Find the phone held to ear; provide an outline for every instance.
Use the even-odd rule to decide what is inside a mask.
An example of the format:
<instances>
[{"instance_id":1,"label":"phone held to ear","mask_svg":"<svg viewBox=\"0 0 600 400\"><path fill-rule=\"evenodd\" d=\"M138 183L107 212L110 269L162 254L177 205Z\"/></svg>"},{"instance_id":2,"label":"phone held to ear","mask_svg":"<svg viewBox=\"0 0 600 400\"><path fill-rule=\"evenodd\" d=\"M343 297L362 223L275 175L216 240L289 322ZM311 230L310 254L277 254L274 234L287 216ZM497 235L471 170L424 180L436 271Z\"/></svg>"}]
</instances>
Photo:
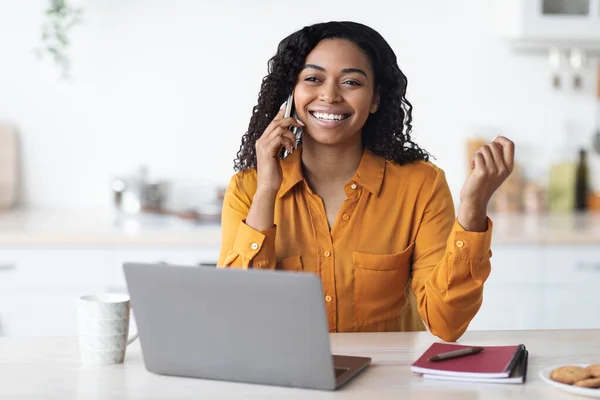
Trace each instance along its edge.
<instances>
[{"instance_id":1,"label":"phone held to ear","mask_svg":"<svg viewBox=\"0 0 600 400\"><path fill-rule=\"evenodd\" d=\"M291 117L297 119L297 114L295 110L294 103L294 93L293 91L288 97L286 104L286 110L285 108L284 118ZM296 139L296 145L299 144L302 132L302 128L293 126L291 126L290 129L295 135ZM284 146L281 156L281 160L285 158L291 153L287 151Z\"/></svg>"}]
</instances>

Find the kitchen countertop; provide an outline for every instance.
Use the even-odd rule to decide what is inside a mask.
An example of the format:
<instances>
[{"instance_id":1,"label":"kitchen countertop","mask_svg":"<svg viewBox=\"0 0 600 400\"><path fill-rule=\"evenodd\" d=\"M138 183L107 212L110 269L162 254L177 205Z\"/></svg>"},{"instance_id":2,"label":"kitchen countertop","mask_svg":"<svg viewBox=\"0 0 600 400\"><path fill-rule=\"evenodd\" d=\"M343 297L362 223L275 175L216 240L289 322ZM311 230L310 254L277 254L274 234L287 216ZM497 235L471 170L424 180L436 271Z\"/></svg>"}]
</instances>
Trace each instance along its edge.
<instances>
[{"instance_id":1,"label":"kitchen countertop","mask_svg":"<svg viewBox=\"0 0 600 400\"><path fill-rule=\"evenodd\" d=\"M221 231L220 223L198 223L172 216L146 214L128 217L119 216L109 211L83 210L14 210L0 212L0 245L84 245L99 246L122 245L220 247Z\"/></svg>"},{"instance_id":2,"label":"kitchen countertop","mask_svg":"<svg viewBox=\"0 0 600 400\"><path fill-rule=\"evenodd\" d=\"M91 245L104 246L108 245L173 246L187 246L220 247L221 231L219 223L197 223L170 216L150 215L141 215L137 217L119 218L109 211L81 210L29 210L24 209L0 212L0 245ZM527 215L516 214L512 215L490 215L494 224L492 245L519 245L600 244L600 214Z\"/></svg>"},{"instance_id":3,"label":"kitchen countertop","mask_svg":"<svg viewBox=\"0 0 600 400\"><path fill-rule=\"evenodd\" d=\"M555 399L576 398L542 381L538 374L540 370L566 364L587 364L600 362L599 330L555 330L551 331L489 331L467 332L458 342L470 345L509 345L524 343L530 352L526 384L495 384L425 380L410 371L410 366L437 338L426 332L378 333L345 333L331 334L331 345L333 354L340 354L372 357L372 363L361 373L338 391L331 392L261 385L155 375L145 370L139 340L128 347L124 364L102 366L84 366L79 362L77 338L44 338L0 339L0 373L3 383L0 387L0 398L89 399L150 399L229 398L258 399L284 398L305 399L436 399L450 400L459 399Z\"/></svg>"},{"instance_id":4,"label":"kitchen countertop","mask_svg":"<svg viewBox=\"0 0 600 400\"><path fill-rule=\"evenodd\" d=\"M532 214L528 215L520 214L490 215L494 225L492 245L505 244L571 245L600 244L600 213L592 213L574 214Z\"/></svg>"}]
</instances>

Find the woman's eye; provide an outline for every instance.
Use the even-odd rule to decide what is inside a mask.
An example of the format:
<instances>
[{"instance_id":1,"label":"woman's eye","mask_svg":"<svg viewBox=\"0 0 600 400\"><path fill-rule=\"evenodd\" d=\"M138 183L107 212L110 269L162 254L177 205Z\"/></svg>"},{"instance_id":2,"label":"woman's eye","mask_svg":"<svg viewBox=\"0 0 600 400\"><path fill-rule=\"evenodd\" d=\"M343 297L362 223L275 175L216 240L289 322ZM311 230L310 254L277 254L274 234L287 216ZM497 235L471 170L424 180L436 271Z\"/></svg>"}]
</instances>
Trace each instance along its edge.
<instances>
[{"instance_id":1,"label":"woman's eye","mask_svg":"<svg viewBox=\"0 0 600 400\"><path fill-rule=\"evenodd\" d=\"M306 76L305 81L315 82L318 81L318 78L314 77L307 77Z\"/></svg>"},{"instance_id":2,"label":"woman's eye","mask_svg":"<svg viewBox=\"0 0 600 400\"><path fill-rule=\"evenodd\" d=\"M346 80L348 81L344 81L344 84L348 84L354 86L358 86L362 85L358 82L350 80Z\"/></svg>"}]
</instances>

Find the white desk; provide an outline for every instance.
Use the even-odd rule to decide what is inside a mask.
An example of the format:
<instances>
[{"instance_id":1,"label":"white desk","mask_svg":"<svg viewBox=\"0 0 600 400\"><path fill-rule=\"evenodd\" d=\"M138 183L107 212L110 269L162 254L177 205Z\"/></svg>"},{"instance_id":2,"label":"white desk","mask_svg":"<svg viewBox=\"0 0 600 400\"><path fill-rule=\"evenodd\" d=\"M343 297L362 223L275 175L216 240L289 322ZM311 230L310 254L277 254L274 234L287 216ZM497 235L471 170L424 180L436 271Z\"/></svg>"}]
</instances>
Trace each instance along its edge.
<instances>
[{"instance_id":1,"label":"white desk","mask_svg":"<svg viewBox=\"0 0 600 400\"><path fill-rule=\"evenodd\" d=\"M159 399L225 398L262 399L268 398L353 399L459 399L463 400L507 398L516 399L567 399L573 397L546 384L537 377L542 368L558 364L577 363L600 363L600 330L566 330L562 331L496 331L467 333L458 342L468 344L497 345L524 343L530 351L528 378L526 385L490 384L425 381L410 371L409 366L436 338L425 332L414 333L332 334L332 347L335 353L373 357L373 362L366 370L337 392L323 392L299 389L161 376L151 374L145 370L138 341L130 346L124 364L107 366L80 366L77 340L73 338L56 338L0 339L0 398L13 399Z\"/></svg>"}]
</instances>

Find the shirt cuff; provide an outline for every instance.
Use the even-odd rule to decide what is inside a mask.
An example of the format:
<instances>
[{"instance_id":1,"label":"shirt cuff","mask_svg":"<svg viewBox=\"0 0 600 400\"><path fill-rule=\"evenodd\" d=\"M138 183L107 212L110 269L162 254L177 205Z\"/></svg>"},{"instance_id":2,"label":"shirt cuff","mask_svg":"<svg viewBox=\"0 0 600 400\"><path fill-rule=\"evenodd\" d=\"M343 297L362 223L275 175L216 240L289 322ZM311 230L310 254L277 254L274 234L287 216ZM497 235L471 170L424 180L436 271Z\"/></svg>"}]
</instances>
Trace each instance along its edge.
<instances>
[{"instance_id":1,"label":"shirt cuff","mask_svg":"<svg viewBox=\"0 0 600 400\"><path fill-rule=\"evenodd\" d=\"M275 248L276 226L267 230L259 231L247 225L243 219L240 223L235 241L232 249L246 260L253 260L252 266L260 268L261 266L270 264L270 261L275 258Z\"/></svg>"},{"instance_id":2,"label":"shirt cuff","mask_svg":"<svg viewBox=\"0 0 600 400\"><path fill-rule=\"evenodd\" d=\"M491 258L491 244L493 223L489 217L487 219L487 229L483 232L466 231L456 220L447 242L447 248L451 249L455 259L460 260L469 260L477 263L483 260Z\"/></svg>"}]
</instances>

